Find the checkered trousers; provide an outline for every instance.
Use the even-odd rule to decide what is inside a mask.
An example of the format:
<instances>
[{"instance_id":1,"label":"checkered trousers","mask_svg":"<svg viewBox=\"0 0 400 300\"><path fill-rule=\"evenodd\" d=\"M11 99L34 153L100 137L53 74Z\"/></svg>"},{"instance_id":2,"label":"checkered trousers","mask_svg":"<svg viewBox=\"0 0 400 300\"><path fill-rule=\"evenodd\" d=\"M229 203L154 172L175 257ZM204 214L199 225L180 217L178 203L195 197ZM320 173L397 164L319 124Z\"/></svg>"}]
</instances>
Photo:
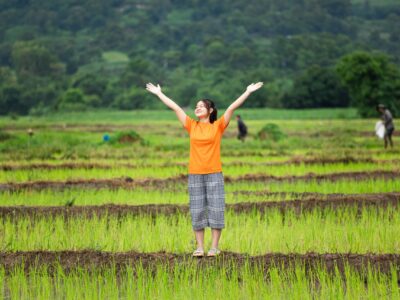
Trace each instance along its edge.
<instances>
[{"instance_id":1,"label":"checkered trousers","mask_svg":"<svg viewBox=\"0 0 400 300\"><path fill-rule=\"evenodd\" d=\"M225 204L224 181L222 172L206 174L189 174L188 181L188 187L190 199L190 210L192 221L193 230L200 230L206 227L210 227L214 229L220 229L224 228L224 214Z\"/></svg>"}]
</instances>

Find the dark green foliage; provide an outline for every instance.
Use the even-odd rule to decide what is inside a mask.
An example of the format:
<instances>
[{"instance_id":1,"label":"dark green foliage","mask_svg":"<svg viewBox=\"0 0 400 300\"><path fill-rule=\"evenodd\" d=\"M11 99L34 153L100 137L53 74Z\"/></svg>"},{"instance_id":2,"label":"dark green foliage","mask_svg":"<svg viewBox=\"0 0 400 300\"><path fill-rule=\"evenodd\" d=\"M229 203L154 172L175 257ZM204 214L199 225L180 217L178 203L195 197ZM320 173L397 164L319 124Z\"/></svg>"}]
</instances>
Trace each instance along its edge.
<instances>
[{"instance_id":1,"label":"dark green foliage","mask_svg":"<svg viewBox=\"0 0 400 300\"><path fill-rule=\"evenodd\" d=\"M349 97L346 89L340 82L338 75L334 71L329 68L322 68L314 65L299 76L295 78L294 85L291 91L284 96L283 103L284 107L291 108L311 108L334 107L347 107L349 104Z\"/></svg>"},{"instance_id":2,"label":"dark green foliage","mask_svg":"<svg viewBox=\"0 0 400 300\"><path fill-rule=\"evenodd\" d=\"M257 134L257 138L261 140L271 140L275 142L276 142L286 137L287 136L283 133L278 125L273 123L267 123Z\"/></svg>"},{"instance_id":3,"label":"dark green foliage","mask_svg":"<svg viewBox=\"0 0 400 300\"><path fill-rule=\"evenodd\" d=\"M202 98L213 98L220 108L225 108L244 91L249 83L261 80L266 83L265 88L252 96L244 106L251 107L320 107L345 106L347 100L331 71L323 72L335 66L339 58L357 50L378 50L392 55L395 63L400 64L400 4L395 1L307 0L235 0L173 1L159 0L141 1L117 0L13 1L0 1L0 88L4 96L0 101L0 114L46 113L56 109L72 109L62 100L69 89L79 89L83 100L73 107L109 107L128 109L161 107L156 100L143 93L145 84L150 81L161 84L170 97L183 106L191 106ZM104 59L104 53L111 52L129 56L129 61L123 62ZM18 95L18 99L11 105L7 104Z\"/></svg>"},{"instance_id":4,"label":"dark green foliage","mask_svg":"<svg viewBox=\"0 0 400 300\"><path fill-rule=\"evenodd\" d=\"M400 72L397 66L392 63L387 55L380 53L376 54L372 54L365 52L357 52L343 57L337 65L337 70L343 82L347 87L351 95L354 106L358 108L360 115L364 117L370 117L378 115L375 108L378 104L382 103L389 107L394 114L398 115L400 111Z\"/></svg>"},{"instance_id":5,"label":"dark green foliage","mask_svg":"<svg viewBox=\"0 0 400 300\"><path fill-rule=\"evenodd\" d=\"M144 88L133 86L129 91L121 95L119 95L113 103L113 106L119 109L125 110L134 109L141 109L155 107L157 106L159 100L158 100L153 96L147 92Z\"/></svg>"},{"instance_id":6,"label":"dark green foliage","mask_svg":"<svg viewBox=\"0 0 400 300\"><path fill-rule=\"evenodd\" d=\"M87 108L87 104L85 101L85 97L83 93L80 89L74 88L70 88L63 94L60 100L60 102L58 106L59 110L72 111L79 111L84 110Z\"/></svg>"},{"instance_id":7,"label":"dark green foliage","mask_svg":"<svg viewBox=\"0 0 400 300\"><path fill-rule=\"evenodd\" d=\"M24 103L22 99L22 92L21 88L17 85L7 85L0 88L0 114L4 114L2 115L13 113L22 114L26 114L29 109L28 103Z\"/></svg>"},{"instance_id":8,"label":"dark green foliage","mask_svg":"<svg viewBox=\"0 0 400 300\"><path fill-rule=\"evenodd\" d=\"M14 65L17 72L21 77L30 76L44 76L55 75L63 72L63 67L52 53L42 45L31 42L16 42L13 47L12 52L12 60Z\"/></svg>"},{"instance_id":9,"label":"dark green foliage","mask_svg":"<svg viewBox=\"0 0 400 300\"><path fill-rule=\"evenodd\" d=\"M85 94L90 95L96 95L102 98L105 93L107 86L107 82L106 78L102 77L97 74L93 73L87 73L85 74L77 74L77 75L74 79L72 85L73 88L78 88L82 90Z\"/></svg>"}]
</instances>

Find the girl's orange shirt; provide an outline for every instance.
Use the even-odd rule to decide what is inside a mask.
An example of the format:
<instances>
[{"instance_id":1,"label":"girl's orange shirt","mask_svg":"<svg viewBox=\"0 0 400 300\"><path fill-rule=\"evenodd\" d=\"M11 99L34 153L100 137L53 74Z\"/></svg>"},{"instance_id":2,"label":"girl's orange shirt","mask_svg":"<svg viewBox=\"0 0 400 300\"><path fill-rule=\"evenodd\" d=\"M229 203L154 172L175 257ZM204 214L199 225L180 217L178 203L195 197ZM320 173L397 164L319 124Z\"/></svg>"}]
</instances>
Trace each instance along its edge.
<instances>
[{"instance_id":1,"label":"girl's orange shirt","mask_svg":"<svg viewBox=\"0 0 400 300\"><path fill-rule=\"evenodd\" d=\"M222 166L220 158L220 147L222 135L226 128L224 115L213 123L204 123L194 120L187 116L184 128L188 131L190 138L190 151L189 170L189 174L205 174L221 172L222 170Z\"/></svg>"}]
</instances>

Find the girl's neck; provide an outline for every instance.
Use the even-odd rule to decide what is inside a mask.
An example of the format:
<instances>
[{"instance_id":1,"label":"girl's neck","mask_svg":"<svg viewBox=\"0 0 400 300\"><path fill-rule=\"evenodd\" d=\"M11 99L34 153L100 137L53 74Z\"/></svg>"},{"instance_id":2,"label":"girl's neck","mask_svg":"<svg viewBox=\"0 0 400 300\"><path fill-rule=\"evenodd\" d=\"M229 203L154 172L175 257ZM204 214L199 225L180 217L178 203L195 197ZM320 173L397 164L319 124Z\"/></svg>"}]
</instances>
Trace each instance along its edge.
<instances>
[{"instance_id":1,"label":"girl's neck","mask_svg":"<svg viewBox=\"0 0 400 300\"><path fill-rule=\"evenodd\" d=\"M199 122L204 123L210 123L209 117L205 118L199 118Z\"/></svg>"}]
</instances>

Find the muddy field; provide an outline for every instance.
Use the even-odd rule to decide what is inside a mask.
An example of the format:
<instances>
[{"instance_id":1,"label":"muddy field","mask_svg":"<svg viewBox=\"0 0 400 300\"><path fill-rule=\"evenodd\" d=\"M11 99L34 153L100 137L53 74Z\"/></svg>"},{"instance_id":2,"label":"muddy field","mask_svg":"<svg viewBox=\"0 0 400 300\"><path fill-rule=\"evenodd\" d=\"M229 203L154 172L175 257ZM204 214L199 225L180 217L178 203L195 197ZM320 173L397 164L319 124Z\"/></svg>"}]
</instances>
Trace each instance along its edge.
<instances>
[{"instance_id":1,"label":"muddy field","mask_svg":"<svg viewBox=\"0 0 400 300\"><path fill-rule=\"evenodd\" d=\"M272 266L284 268L290 268L297 264L303 264L307 270L316 269L322 266L329 272L334 272L336 267L343 274L345 265L349 266L354 270L361 272L367 271L369 266L374 270L378 270L383 273L389 274L393 265L400 276L400 254L385 254L381 255L371 254L333 253L322 254L314 253L299 254L297 253L286 254L276 253L271 253L259 256L250 256L237 253L225 252L217 258L210 258L206 257L193 259L190 254L182 255L162 252L154 253L139 253L134 251L121 253L115 252L103 252L84 250L86 251L62 251L58 252L46 251L18 252L13 253L5 252L0 252L0 264L5 270L10 271L17 266L23 266L28 273L33 268L47 266L49 273L53 271L56 265L60 265L66 272L80 268L90 269L91 268L106 268L115 267L117 269L122 269L128 267L134 267L139 264L145 268L156 269L159 264L173 268L176 264L200 268L210 266L217 268L227 268L229 271L229 266L233 264L239 267L247 264L252 267L261 267L266 271Z\"/></svg>"},{"instance_id":2,"label":"muddy field","mask_svg":"<svg viewBox=\"0 0 400 300\"><path fill-rule=\"evenodd\" d=\"M316 209L335 209L355 206L361 209L365 207L376 207L380 209L390 207L398 207L400 204L400 193L386 193L383 194L329 195L322 197L308 194L304 194L302 198L292 200L260 202L246 202L226 205L226 209L234 211L236 213L247 213L257 211L262 213L272 209L279 209L283 215L287 211L294 211L298 214ZM119 218L126 216L150 215L154 216L161 215L171 215L181 213L188 213L189 209L187 205L158 204L140 205L125 205L107 204L109 205L91 206L74 206L70 207L62 206L14 206L8 207L4 206L0 207L0 218L23 218L27 217L34 218L51 217L62 216L66 218L75 217L111 216Z\"/></svg>"},{"instance_id":3,"label":"muddy field","mask_svg":"<svg viewBox=\"0 0 400 300\"><path fill-rule=\"evenodd\" d=\"M187 182L187 174L182 174L177 176L164 179L153 178L139 179L133 179L129 177L110 179L92 179L82 180L82 179L63 181L38 181L18 183L0 183L0 191L16 191L22 189L33 189L38 190L51 188L54 189L60 189L76 187L83 188L106 188L113 189L117 188L132 189L136 187L153 187L162 188L168 186ZM336 181L344 179L359 181L370 179L385 179L390 180L400 178L400 171L372 171L368 172L342 172L327 174L316 174L310 173L305 175L295 176L275 176L260 174L248 174L238 177L224 176L225 183L231 183L247 181L252 182L264 182L266 183L274 181L305 181Z\"/></svg>"},{"instance_id":4,"label":"muddy field","mask_svg":"<svg viewBox=\"0 0 400 300\"><path fill-rule=\"evenodd\" d=\"M81 163L70 162L66 163L59 163L55 164L45 163L21 164L22 165L10 164L0 164L0 170L6 171L27 170L44 170L67 169L71 170L76 169L104 169L104 170L116 168L121 168L134 169L155 167L159 168L170 167L187 167L187 163L182 162L182 163L177 162L173 163L166 163L161 165L147 164L121 164L87 163L79 162ZM278 162L260 162L256 163L236 161L223 164L226 166L273 166L294 165L298 165L302 164L307 165L319 165L336 164L363 163L386 164L398 164L400 160L375 160L371 158L356 158L350 157L333 159L325 158L316 158L314 159L297 157L286 161Z\"/></svg>"},{"instance_id":5,"label":"muddy field","mask_svg":"<svg viewBox=\"0 0 400 300\"><path fill-rule=\"evenodd\" d=\"M299 266L305 268L307 279L319 281L309 274L325 269L331 279L338 270L340 280L350 278L345 274L347 266L361 276L361 289L367 288L372 283L363 276L369 271L393 279L384 289L396 288L400 283L400 248L395 238L399 224L394 224L400 208L400 153L397 147L384 151L382 143L373 133L374 120L279 120L248 120L250 135L244 143L237 140L235 123L226 132L222 146L222 160L227 199L227 227L222 235L222 254L216 258L193 258L190 253L195 249L189 215L186 171L189 147L187 132L171 121L139 119L131 124L116 117L114 122L106 123L97 118L85 124L82 119L75 123L53 119L42 123L38 120L32 122L33 135L27 136L29 121L4 121L2 129L5 133L2 148L0 195L4 200L0 210L0 243L0 271L4 270L6 278L13 278L12 272L21 267L28 273L17 278L32 278L44 269L53 275L61 269L67 273L78 270L108 272L115 267L118 273L128 268L138 276L140 267L150 271L151 276L167 271L166 283L171 280L171 270L191 270L195 272L210 269L222 270L230 277L235 267L243 270L247 267L262 270L257 287L269 281L274 266L296 276ZM112 138L116 131L135 130L147 143L119 144L103 142L102 135L107 132ZM258 140L255 133L267 123L274 123L283 134L281 139ZM205 249L210 249L209 232L207 228ZM242 275L237 273L239 285Z\"/></svg>"},{"instance_id":6,"label":"muddy field","mask_svg":"<svg viewBox=\"0 0 400 300\"><path fill-rule=\"evenodd\" d=\"M132 125L124 124L106 124L102 123L98 124L71 124L66 123L62 124L35 124L28 126L32 129L36 131L76 132L84 132L99 133L134 130L140 132L149 132L163 134L168 133L169 136L185 136L186 133L179 127L173 124L165 124L160 131L160 127L149 124ZM311 138L320 137L324 137L328 138L337 136L344 133L350 134L354 136L369 137L374 137L375 135L373 130L366 131L364 130L349 130L348 128L343 132L337 132L330 130L323 129L325 130L303 132L300 128L294 131L290 130L285 133L289 136L298 136ZM2 130L7 131L26 131L26 126L17 126L8 124L2 127ZM234 130L228 130L224 135L228 137L235 137L236 134ZM400 131L394 131L393 136L400 136Z\"/></svg>"}]
</instances>

